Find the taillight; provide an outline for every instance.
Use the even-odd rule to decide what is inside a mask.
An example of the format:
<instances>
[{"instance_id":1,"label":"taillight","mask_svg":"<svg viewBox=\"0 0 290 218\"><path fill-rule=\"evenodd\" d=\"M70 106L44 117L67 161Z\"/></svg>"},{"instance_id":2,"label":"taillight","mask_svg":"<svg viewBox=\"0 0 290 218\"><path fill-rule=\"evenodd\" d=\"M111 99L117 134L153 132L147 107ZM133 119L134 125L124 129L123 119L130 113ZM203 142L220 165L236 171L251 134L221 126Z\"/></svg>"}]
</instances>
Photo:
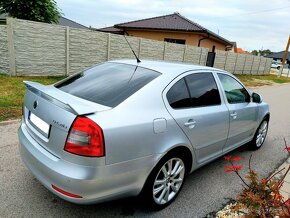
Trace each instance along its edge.
<instances>
[{"instance_id":1,"label":"taillight","mask_svg":"<svg viewBox=\"0 0 290 218\"><path fill-rule=\"evenodd\" d=\"M94 122L88 118L86 117L77 117L74 122L69 132L66 143L64 149L66 151L75 154L84 156L95 157L101 157L105 155L105 147L103 137L103 133L101 127L99 126Z\"/></svg>"}]
</instances>

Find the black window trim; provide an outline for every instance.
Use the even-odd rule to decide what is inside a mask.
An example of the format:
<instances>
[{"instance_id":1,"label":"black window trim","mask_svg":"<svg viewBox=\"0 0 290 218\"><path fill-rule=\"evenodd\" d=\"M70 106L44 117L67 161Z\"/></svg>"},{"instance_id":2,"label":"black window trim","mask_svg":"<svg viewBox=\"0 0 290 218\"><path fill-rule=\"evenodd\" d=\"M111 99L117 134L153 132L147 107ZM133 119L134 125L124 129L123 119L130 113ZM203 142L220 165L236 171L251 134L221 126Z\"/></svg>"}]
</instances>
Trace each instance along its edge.
<instances>
[{"instance_id":1,"label":"black window trim","mask_svg":"<svg viewBox=\"0 0 290 218\"><path fill-rule=\"evenodd\" d=\"M191 107L187 107L189 108L192 108L193 106L192 98L188 84L187 79L186 81L186 77L189 75L186 76L185 75L182 79L184 80L188 94L190 99ZM192 74L188 74L190 75Z\"/></svg>"},{"instance_id":2,"label":"black window trim","mask_svg":"<svg viewBox=\"0 0 290 218\"><path fill-rule=\"evenodd\" d=\"M168 86L166 86L163 92L164 97L166 100L166 102L171 109L174 110L185 110L199 108L210 107L219 106L223 104L222 99L221 93L220 92L220 88L216 78L214 74L216 72L209 70L188 70L179 75L172 80ZM187 81L185 78L186 77L193 74L197 74L200 73L207 73L211 74L217 87L220 98L220 104L210 105L198 106L193 106L192 100ZM184 80L186 85L187 91L191 100L192 107L175 108L172 108L167 98L167 94L172 87L179 81L183 79ZM219 82L220 84L220 81ZM165 91L167 92L164 92Z\"/></svg>"},{"instance_id":3,"label":"black window trim","mask_svg":"<svg viewBox=\"0 0 290 218\"><path fill-rule=\"evenodd\" d=\"M186 43L186 39L182 39L172 38L164 38L164 42L173 43L181 45L185 45Z\"/></svg>"}]
</instances>

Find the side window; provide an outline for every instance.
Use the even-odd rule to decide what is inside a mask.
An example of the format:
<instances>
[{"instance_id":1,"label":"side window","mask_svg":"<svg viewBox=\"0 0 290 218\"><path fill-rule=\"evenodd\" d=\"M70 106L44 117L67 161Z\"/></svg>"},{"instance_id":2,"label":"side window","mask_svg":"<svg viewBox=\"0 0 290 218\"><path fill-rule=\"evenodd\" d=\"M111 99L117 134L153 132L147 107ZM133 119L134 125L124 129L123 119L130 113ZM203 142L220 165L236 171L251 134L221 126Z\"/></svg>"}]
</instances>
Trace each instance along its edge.
<instances>
[{"instance_id":1,"label":"side window","mask_svg":"<svg viewBox=\"0 0 290 218\"><path fill-rule=\"evenodd\" d=\"M228 103L232 104L248 102L250 101L250 97L247 91L237 80L230 76L225 74L218 74L218 76L220 80L225 91L226 97L228 101Z\"/></svg>"},{"instance_id":2,"label":"side window","mask_svg":"<svg viewBox=\"0 0 290 218\"><path fill-rule=\"evenodd\" d=\"M191 103L188 91L184 79L181 79L173 85L167 93L167 99L171 107L175 109L183 108L187 108L192 106Z\"/></svg>"},{"instance_id":3,"label":"side window","mask_svg":"<svg viewBox=\"0 0 290 218\"><path fill-rule=\"evenodd\" d=\"M218 89L214 78L212 74L213 73L195 73L185 77L190 93L192 105L192 107L197 107L210 106L217 105L221 104L221 101Z\"/></svg>"}]
</instances>

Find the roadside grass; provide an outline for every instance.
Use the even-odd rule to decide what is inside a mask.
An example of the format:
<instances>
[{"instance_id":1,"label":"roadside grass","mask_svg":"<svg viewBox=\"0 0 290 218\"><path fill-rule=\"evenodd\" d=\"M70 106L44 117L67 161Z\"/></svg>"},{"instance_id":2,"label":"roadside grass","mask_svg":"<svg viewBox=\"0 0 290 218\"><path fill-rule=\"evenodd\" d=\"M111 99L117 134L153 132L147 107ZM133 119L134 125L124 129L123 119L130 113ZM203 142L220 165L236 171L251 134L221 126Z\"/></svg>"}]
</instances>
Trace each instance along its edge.
<instances>
[{"instance_id":1,"label":"roadside grass","mask_svg":"<svg viewBox=\"0 0 290 218\"><path fill-rule=\"evenodd\" d=\"M0 122L2 121L20 118L22 113L22 106L25 90L25 86L23 82L25 80L27 80L37 82L44 84L52 84L64 78L63 76L51 77L53 76L22 76L12 77L2 74L0 74Z\"/></svg>"},{"instance_id":2,"label":"roadside grass","mask_svg":"<svg viewBox=\"0 0 290 218\"><path fill-rule=\"evenodd\" d=\"M290 83L290 78L286 77L278 77L277 75L269 74L267 75L234 75L237 77L247 86L251 87L255 87L260 86L277 84Z\"/></svg>"}]
</instances>

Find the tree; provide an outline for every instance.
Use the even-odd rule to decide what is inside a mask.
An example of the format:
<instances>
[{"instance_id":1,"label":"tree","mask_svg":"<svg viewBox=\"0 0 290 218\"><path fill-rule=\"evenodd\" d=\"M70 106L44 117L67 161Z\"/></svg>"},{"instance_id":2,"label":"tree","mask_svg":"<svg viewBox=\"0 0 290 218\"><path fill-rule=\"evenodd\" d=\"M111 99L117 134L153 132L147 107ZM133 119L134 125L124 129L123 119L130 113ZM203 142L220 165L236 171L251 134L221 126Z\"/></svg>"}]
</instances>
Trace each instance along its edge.
<instances>
[{"instance_id":1,"label":"tree","mask_svg":"<svg viewBox=\"0 0 290 218\"><path fill-rule=\"evenodd\" d=\"M268 49L264 50L260 50L256 51L258 50L253 50L251 53L254 55L259 56L257 55L263 56L267 56L265 55L271 54L271 51Z\"/></svg>"},{"instance_id":2,"label":"tree","mask_svg":"<svg viewBox=\"0 0 290 218\"><path fill-rule=\"evenodd\" d=\"M58 23L61 15L61 13L57 7L55 0L0 0L0 14L5 13L9 14L9 16L21 19L50 23Z\"/></svg>"},{"instance_id":3,"label":"tree","mask_svg":"<svg viewBox=\"0 0 290 218\"><path fill-rule=\"evenodd\" d=\"M258 51L256 50L254 50L251 52L252 54L257 56L258 55Z\"/></svg>"},{"instance_id":4,"label":"tree","mask_svg":"<svg viewBox=\"0 0 290 218\"><path fill-rule=\"evenodd\" d=\"M259 51L261 56L265 56L272 53L271 50L267 49L265 50L261 50Z\"/></svg>"}]
</instances>

